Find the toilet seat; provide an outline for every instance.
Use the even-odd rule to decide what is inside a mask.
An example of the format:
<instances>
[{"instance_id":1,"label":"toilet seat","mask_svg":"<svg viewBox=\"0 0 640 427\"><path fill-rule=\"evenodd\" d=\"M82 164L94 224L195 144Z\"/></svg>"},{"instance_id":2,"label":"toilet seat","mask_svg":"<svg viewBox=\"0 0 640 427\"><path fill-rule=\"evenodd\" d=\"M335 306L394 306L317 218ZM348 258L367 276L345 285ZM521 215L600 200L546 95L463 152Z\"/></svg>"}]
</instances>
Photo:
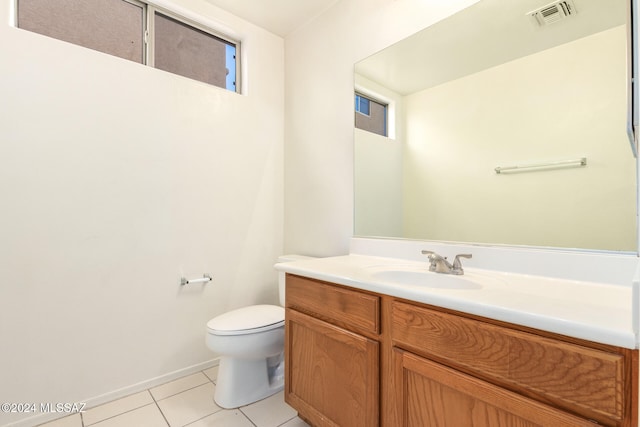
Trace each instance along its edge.
<instances>
[{"instance_id":1,"label":"toilet seat","mask_svg":"<svg viewBox=\"0 0 640 427\"><path fill-rule=\"evenodd\" d=\"M244 335L267 331L278 328L284 325L284 308L280 306L270 305L255 305L237 309L220 315L210 320L207 324L208 332L214 335Z\"/></svg>"}]
</instances>

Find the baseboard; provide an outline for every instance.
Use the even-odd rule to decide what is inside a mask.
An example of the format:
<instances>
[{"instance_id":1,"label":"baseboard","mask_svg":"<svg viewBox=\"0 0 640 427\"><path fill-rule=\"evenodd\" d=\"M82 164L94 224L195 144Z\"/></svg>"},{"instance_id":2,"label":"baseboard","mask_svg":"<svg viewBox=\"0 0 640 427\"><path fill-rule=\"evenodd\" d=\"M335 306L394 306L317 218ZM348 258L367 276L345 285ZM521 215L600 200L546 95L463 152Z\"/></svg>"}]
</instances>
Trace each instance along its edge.
<instances>
[{"instance_id":1,"label":"baseboard","mask_svg":"<svg viewBox=\"0 0 640 427\"><path fill-rule=\"evenodd\" d=\"M175 371L153 378L128 386L97 396L82 400L81 402L86 403L85 410L116 400L120 398L146 390L188 375L219 365L219 357L208 361ZM0 427L31 427L57 419L70 414L40 414L32 417L7 424Z\"/></svg>"}]
</instances>

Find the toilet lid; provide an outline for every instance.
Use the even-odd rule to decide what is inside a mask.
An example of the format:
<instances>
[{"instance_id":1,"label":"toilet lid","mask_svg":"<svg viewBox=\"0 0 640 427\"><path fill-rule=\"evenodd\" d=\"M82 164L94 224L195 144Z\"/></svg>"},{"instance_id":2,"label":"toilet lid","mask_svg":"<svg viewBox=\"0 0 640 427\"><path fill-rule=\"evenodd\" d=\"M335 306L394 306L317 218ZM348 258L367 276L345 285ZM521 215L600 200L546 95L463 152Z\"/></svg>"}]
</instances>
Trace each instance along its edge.
<instances>
[{"instance_id":1,"label":"toilet lid","mask_svg":"<svg viewBox=\"0 0 640 427\"><path fill-rule=\"evenodd\" d=\"M279 306L271 305L255 305L234 310L218 316L212 319L207 323L207 327L210 333L217 335L239 335L255 333L277 328L284 325L284 308Z\"/></svg>"}]
</instances>

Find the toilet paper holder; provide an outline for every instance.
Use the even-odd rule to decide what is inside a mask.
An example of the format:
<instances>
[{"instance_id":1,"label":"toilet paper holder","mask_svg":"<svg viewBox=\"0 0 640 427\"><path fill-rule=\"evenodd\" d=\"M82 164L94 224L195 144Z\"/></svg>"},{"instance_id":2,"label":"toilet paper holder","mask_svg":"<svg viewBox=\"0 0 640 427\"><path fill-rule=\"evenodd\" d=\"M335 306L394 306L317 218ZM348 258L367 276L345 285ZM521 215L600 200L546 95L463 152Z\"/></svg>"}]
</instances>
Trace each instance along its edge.
<instances>
[{"instance_id":1,"label":"toilet paper holder","mask_svg":"<svg viewBox=\"0 0 640 427\"><path fill-rule=\"evenodd\" d=\"M189 284L200 283L204 283L208 282L212 280L212 278L210 274L204 274L202 278L192 279L186 279L185 277L181 277L180 281L180 285L183 286Z\"/></svg>"}]
</instances>

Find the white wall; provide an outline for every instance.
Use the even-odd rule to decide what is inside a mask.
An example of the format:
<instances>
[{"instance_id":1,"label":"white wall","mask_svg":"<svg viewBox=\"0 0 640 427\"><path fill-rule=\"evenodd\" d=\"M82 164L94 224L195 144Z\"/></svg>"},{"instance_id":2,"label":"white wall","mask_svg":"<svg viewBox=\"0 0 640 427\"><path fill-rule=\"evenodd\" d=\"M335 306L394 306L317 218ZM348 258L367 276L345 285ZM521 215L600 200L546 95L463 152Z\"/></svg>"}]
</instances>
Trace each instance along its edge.
<instances>
[{"instance_id":1,"label":"white wall","mask_svg":"<svg viewBox=\"0 0 640 427\"><path fill-rule=\"evenodd\" d=\"M353 234L353 88L353 64L358 61L395 42L476 2L478 0L459 0L443 2L416 0L342 0L323 14L285 39L286 63L285 192L285 251L322 256L349 253L349 240Z\"/></svg>"},{"instance_id":2,"label":"white wall","mask_svg":"<svg viewBox=\"0 0 640 427\"><path fill-rule=\"evenodd\" d=\"M405 186L404 206L406 234L415 238L470 242L487 242L632 251L636 251L636 166L626 133L627 106L626 69L626 26L622 25L593 35L407 96L405 100L406 119ZM587 157L588 166L583 168L512 174L495 174L494 167L578 158Z\"/></svg>"},{"instance_id":3,"label":"white wall","mask_svg":"<svg viewBox=\"0 0 640 427\"><path fill-rule=\"evenodd\" d=\"M176 0L183 8L234 31L242 38L248 91L241 95L9 26L12 0L1 0L0 9L0 303L0 402L95 402L126 392L180 370L201 367L215 357L205 346L205 321L229 309L252 303L277 301L276 275L272 266L283 247L284 40L199 0ZM194 278L205 273L215 276L210 285L179 287L179 276ZM0 426L18 420L17 416L0 413Z\"/></svg>"}]
</instances>

